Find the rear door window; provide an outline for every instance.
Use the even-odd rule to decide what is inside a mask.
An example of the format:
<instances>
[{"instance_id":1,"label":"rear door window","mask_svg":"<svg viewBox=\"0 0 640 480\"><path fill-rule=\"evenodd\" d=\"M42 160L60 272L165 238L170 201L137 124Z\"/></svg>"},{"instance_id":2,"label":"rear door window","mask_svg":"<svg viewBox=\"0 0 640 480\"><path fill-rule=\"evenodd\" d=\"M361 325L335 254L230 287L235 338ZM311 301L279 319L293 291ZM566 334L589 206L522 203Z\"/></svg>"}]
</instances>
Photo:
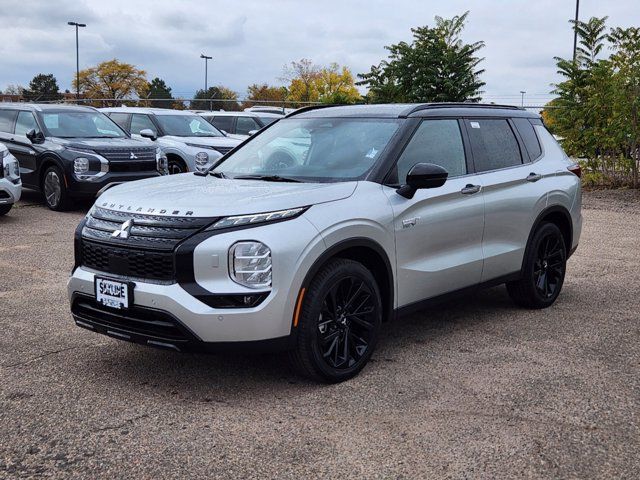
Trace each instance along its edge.
<instances>
[{"instance_id":1,"label":"rear door window","mask_svg":"<svg viewBox=\"0 0 640 480\"><path fill-rule=\"evenodd\" d=\"M13 133L14 119L16 118L17 112L16 110L0 110L0 132Z\"/></svg>"},{"instance_id":2,"label":"rear door window","mask_svg":"<svg viewBox=\"0 0 640 480\"><path fill-rule=\"evenodd\" d=\"M513 118L512 120L516 127L521 137L527 151L529 155L529 159L532 161L538 158L542 152L540 144L532 124L530 120L526 118Z\"/></svg>"},{"instance_id":3,"label":"rear door window","mask_svg":"<svg viewBox=\"0 0 640 480\"><path fill-rule=\"evenodd\" d=\"M476 167L476 171L481 172L522 165L522 157L516 137L507 120L499 118L479 118L466 120L473 153L473 160Z\"/></svg>"}]
</instances>

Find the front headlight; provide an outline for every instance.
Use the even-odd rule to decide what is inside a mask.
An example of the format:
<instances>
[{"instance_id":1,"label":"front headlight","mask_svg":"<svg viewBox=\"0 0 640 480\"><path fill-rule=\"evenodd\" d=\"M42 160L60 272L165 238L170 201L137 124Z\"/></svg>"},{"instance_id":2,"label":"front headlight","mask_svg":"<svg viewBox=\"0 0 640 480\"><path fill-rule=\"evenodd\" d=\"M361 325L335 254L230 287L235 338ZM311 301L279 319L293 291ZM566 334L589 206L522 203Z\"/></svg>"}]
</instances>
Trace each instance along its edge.
<instances>
[{"instance_id":1,"label":"front headlight","mask_svg":"<svg viewBox=\"0 0 640 480\"><path fill-rule=\"evenodd\" d=\"M232 246L229 252L229 273L232 280L241 285L251 288L266 288L271 286L272 282L272 262L270 249L262 243L257 241L245 241L236 243Z\"/></svg>"},{"instance_id":2,"label":"front headlight","mask_svg":"<svg viewBox=\"0 0 640 480\"><path fill-rule=\"evenodd\" d=\"M297 208L256 214L233 216L225 217L219 220L206 229L210 230L249 225L259 224L292 218L299 215L307 209L307 207L301 207Z\"/></svg>"},{"instance_id":3,"label":"front headlight","mask_svg":"<svg viewBox=\"0 0 640 480\"><path fill-rule=\"evenodd\" d=\"M79 157L74 160L74 173L77 175L82 175L86 174L89 170L89 159L83 157Z\"/></svg>"},{"instance_id":4,"label":"front headlight","mask_svg":"<svg viewBox=\"0 0 640 480\"><path fill-rule=\"evenodd\" d=\"M208 153L204 152L198 152L195 156L196 171L203 172L208 168L209 158L209 157Z\"/></svg>"},{"instance_id":5,"label":"front headlight","mask_svg":"<svg viewBox=\"0 0 640 480\"><path fill-rule=\"evenodd\" d=\"M19 183L20 175L19 163L16 158L10 155L8 150L0 151L0 178L4 177L14 183Z\"/></svg>"}]
</instances>

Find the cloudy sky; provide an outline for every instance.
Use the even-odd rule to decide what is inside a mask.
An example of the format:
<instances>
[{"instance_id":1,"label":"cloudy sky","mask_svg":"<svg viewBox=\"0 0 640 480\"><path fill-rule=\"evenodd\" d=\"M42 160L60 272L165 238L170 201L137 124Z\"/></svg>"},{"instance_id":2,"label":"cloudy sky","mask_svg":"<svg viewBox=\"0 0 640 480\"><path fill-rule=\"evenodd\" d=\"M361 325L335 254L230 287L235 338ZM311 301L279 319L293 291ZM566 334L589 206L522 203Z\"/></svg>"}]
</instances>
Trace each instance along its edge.
<instances>
[{"instance_id":1,"label":"cloudy sky","mask_svg":"<svg viewBox=\"0 0 640 480\"><path fill-rule=\"evenodd\" d=\"M368 71L371 64L378 63L385 55L384 45L411 40L410 27L434 24L434 15L448 17L471 10L463 38L468 42L484 40L485 101L519 103L521 90L527 91L526 103L535 104L548 100L549 84L557 80L553 56L571 57L572 34L568 20L574 16L575 0L450 0L446 1L424 0L246 0L238 1L198 0L0 0L0 90L11 84L26 85L36 73L54 73L62 89L70 88L75 69L75 33L66 21L74 20L89 25L80 31L80 68L114 58L131 63L147 71L149 78L160 75L178 96L189 97L204 84L204 61L199 58L201 52L215 57L209 68L209 84L222 84L238 92L242 98L250 83L279 83L284 65L293 60L308 58L319 64L339 63L348 66L355 73ZM640 26L640 8L637 0L581 0L580 18L609 15L609 26Z\"/></svg>"}]
</instances>

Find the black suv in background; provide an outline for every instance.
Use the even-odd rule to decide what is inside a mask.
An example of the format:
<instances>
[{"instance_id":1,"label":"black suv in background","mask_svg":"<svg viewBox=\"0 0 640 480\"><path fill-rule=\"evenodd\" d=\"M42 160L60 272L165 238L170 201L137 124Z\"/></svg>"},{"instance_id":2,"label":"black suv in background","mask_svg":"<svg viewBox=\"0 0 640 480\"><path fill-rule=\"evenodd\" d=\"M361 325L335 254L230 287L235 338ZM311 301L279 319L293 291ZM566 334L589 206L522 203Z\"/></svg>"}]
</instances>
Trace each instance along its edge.
<instances>
[{"instance_id":1,"label":"black suv in background","mask_svg":"<svg viewBox=\"0 0 640 480\"><path fill-rule=\"evenodd\" d=\"M159 148L148 143L132 138L108 117L92 107L62 105L14 104L0 103L0 143L4 143L13 155L19 160L23 186L40 191L44 194L46 205L53 210L63 210L69 208L74 198L93 198L103 190L115 184L157 176L166 171L166 157Z\"/></svg>"}]
</instances>

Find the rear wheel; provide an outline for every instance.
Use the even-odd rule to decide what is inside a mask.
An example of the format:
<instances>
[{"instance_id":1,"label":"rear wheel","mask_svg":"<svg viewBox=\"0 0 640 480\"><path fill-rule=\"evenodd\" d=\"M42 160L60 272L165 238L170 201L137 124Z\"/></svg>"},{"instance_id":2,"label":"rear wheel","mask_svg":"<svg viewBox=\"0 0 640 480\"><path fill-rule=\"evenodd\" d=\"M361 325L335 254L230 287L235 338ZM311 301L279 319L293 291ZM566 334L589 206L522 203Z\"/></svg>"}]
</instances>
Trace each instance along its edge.
<instances>
[{"instance_id":1,"label":"rear wheel","mask_svg":"<svg viewBox=\"0 0 640 480\"><path fill-rule=\"evenodd\" d=\"M510 296L516 304L529 308L545 308L553 304L561 291L566 271L566 249L564 239L560 230L555 224L543 223L536 231L527 250L522 277L519 281L507 283L507 289Z\"/></svg>"},{"instance_id":2,"label":"rear wheel","mask_svg":"<svg viewBox=\"0 0 640 480\"><path fill-rule=\"evenodd\" d=\"M58 211L62 211L69 208L69 198L62 171L56 166L49 166L44 174L42 182L42 191L44 195L46 204L51 210Z\"/></svg>"},{"instance_id":3,"label":"rear wheel","mask_svg":"<svg viewBox=\"0 0 640 480\"><path fill-rule=\"evenodd\" d=\"M312 281L303 300L302 310L299 318L297 344L291 355L292 364L302 374L315 380L333 383L346 380L354 376L365 366L372 354L378 339L382 317L382 308L380 292L372 274L361 263L345 259L336 259L327 264Z\"/></svg>"},{"instance_id":4,"label":"rear wheel","mask_svg":"<svg viewBox=\"0 0 640 480\"><path fill-rule=\"evenodd\" d=\"M10 205L0 205L0 216L6 215L11 209L12 208L12 204L8 204Z\"/></svg>"}]
</instances>

